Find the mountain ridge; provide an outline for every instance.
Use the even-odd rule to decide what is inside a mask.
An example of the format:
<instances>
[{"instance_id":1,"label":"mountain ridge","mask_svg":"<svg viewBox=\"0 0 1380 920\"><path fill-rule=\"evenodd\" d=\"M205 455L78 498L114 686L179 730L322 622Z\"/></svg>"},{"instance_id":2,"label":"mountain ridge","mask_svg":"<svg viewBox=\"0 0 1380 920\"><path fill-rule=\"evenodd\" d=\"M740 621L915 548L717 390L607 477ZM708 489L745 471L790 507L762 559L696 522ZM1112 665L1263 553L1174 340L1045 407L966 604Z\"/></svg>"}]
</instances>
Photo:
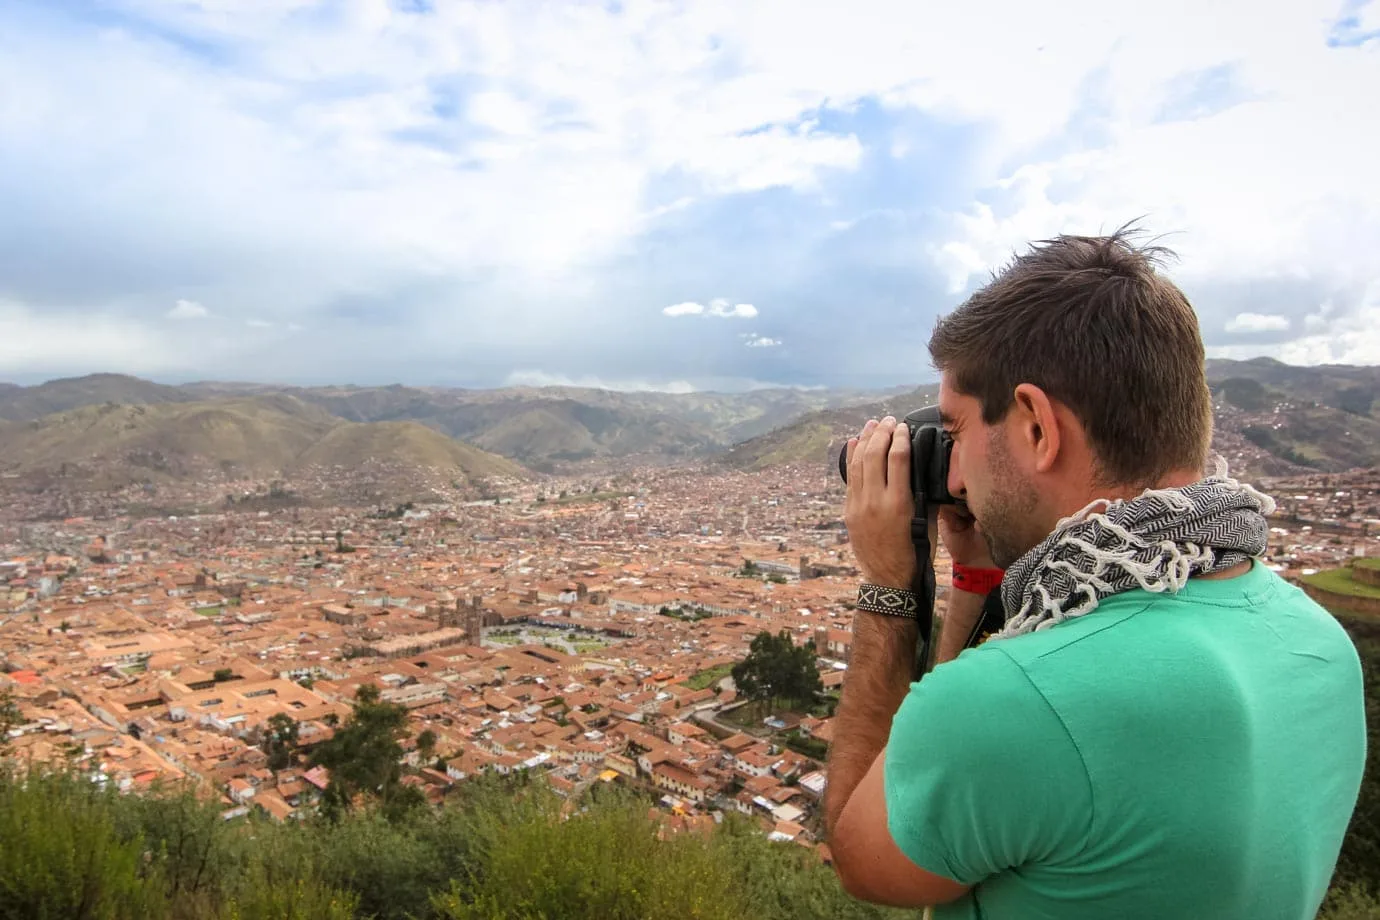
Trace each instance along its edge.
<instances>
[{"instance_id":1,"label":"mountain ridge","mask_svg":"<svg viewBox=\"0 0 1380 920\"><path fill-rule=\"evenodd\" d=\"M1278 476L1317 472L1337 472L1380 465L1380 418L1375 409L1380 400L1380 367L1343 365L1303 367L1265 358L1246 361L1215 359L1207 361L1207 375L1214 394L1214 450L1227 458L1232 473L1255 476ZM811 412L789 425L734 445L722 459L728 466L754 471L784 463L832 465L849 437L857 433L868 419L890 414L898 417L937 400L936 385L918 389L905 396L842 409Z\"/></svg>"},{"instance_id":2,"label":"mountain ridge","mask_svg":"<svg viewBox=\"0 0 1380 920\"><path fill-rule=\"evenodd\" d=\"M29 387L0 389L0 419L23 422L87 405L105 403L157 404L280 394L320 407L344 420L358 422L416 421L450 437L549 472L560 461L631 456L648 452L682 456L719 451L733 443L776 428L813 409L874 399L880 391L769 388L737 393L675 394L602 390L585 387L509 387L484 390L394 385L370 387L344 385L313 387L206 381L171 386L119 375L91 375L79 378L64 378Z\"/></svg>"},{"instance_id":3,"label":"mountain ridge","mask_svg":"<svg viewBox=\"0 0 1380 920\"><path fill-rule=\"evenodd\" d=\"M314 467L360 467L372 462L404 467L450 470L464 478L496 476L525 477L525 471L512 461L460 443L416 422L360 423L344 421L321 408L281 394L185 402L87 405L27 421L0 423L0 471L39 486L66 482L96 488L115 488L142 482L185 481L212 473L233 479L300 475Z\"/></svg>"},{"instance_id":4,"label":"mountain ridge","mask_svg":"<svg viewBox=\"0 0 1380 920\"><path fill-rule=\"evenodd\" d=\"M256 399L303 416L311 408L340 424L416 423L452 441L512 460L538 472L553 472L561 463L625 458L665 460L718 457L731 466L749 470L789 462L827 462L868 417L906 412L935 400L937 384L869 391L768 388L741 393L620 391L574 386L477 388L336 385L309 387L210 381L171 385L115 374L95 374L24 387L0 383L0 440L13 441L23 426L57 412L107 404L163 406ZM1297 366L1266 358L1243 360L1209 359L1207 369L1215 400L1216 447L1238 468L1263 476L1380 465L1380 367L1343 365ZM448 464L462 462L462 454L413 432L400 439L409 456ZM333 439L346 458L384 450L376 438L362 433ZM326 421L319 421L313 437L324 437Z\"/></svg>"}]
</instances>

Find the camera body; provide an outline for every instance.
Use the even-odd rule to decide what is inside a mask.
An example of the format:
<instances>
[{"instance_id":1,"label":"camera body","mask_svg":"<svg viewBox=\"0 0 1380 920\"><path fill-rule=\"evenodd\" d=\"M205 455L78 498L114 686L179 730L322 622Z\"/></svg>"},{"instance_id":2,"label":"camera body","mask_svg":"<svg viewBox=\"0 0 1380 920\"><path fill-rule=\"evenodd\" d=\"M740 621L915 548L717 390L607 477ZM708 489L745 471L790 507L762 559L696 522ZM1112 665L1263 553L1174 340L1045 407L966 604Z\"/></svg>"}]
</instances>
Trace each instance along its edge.
<instances>
[{"instance_id":1,"label":"camera body","mask_svg":"<svg viewBox=\"0 0 1380 920\"><path fill-rule=\"evenodd\" d=\"M929 563L931 546L927 523L932 505L960 504L949 492L947 487L953 441L943 428L938 406L928 406L911 412L904 418L911 435L910 481L915 504L915 516L911 523L911 537L920 566L913 589L920 597L916 659L911 679L920 680L933 666L938 637L933 637L936 589L934 568ZM981 611L964 643L965 648L978 644L985 636L999 631L1006 620L1000 589L988 593ZM839 455L839 472L847 483L847 448Z\"/></svg>"},{"instance_id":2,"label":"camera body","mask_svg":"<svg viewBox=\"0 0 1380 920\"><path fill-rule=\"evenodd\" d=\"M951 438L943 428L938 407L928 406L913 411L904 417L911 437L910 482L917 505L955 504L956 500L948 491L949 464L953 443ZM847 447L839 454L839 471L847 483Z\"/></svg>"}]
</instances>

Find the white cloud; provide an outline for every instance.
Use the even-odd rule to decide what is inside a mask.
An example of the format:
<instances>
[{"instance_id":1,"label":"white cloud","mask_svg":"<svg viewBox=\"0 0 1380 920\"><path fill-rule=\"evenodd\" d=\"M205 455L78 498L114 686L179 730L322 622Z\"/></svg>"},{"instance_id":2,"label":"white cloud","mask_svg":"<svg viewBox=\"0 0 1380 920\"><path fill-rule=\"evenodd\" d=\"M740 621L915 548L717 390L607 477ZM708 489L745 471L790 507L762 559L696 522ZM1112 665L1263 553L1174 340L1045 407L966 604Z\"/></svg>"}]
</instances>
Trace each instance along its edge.
<instances>
[{"instance_id":1,"label":"white cloud","mask_svg":"<svg viewBox=\"0 0 1380 920\"><path fill-rule=\"evenodd\" d=\"M1284 331L1290 328L1289 319L1285 316L1244 312L1238 314L1225 325L1226 332L1255 332Z\"/></svg>"},{"instance_id":2,"label":"white cloud","mask_svg":"<svg viewBox=\"0 0 1380 920\"><path fill-rule=\"evenodd\" d=\"M895 207L905 257L937 268L956 296L1026 243L1064 230L1098 232L1140 215L1184 256L1176 273L1191 283L1313 279L1327 291L1357 291L1380 273L1380 184L1372 179L1380 122L1361 117L1380 78L1376 46L1330 49L1325 39L1338 10L1309 4L1164 0L1151 18L1122 13L1097 0L1042 4L939 5L870 0L844 5L706 0L674 5L447 2L428 15L406 15L381 2L343 3L338 16L293 15L310 2L111 0L107 14L85 23L55 4L0 5L0 32L17 36L0 59L0 162L0 201L26 195L15 214L35 214L46 259L58 281L105 267L109 279L70 309L99 317L115 302L155 315L188 284L223 317L258 313L288 331L311 324L315 349L333 340L332 320L373 310L434 331L415 342L457 338L522 349L517 329L564 330L601 297L648 231L672 228L694 243L692 221L712 213L703 234L721 233L737 199L757 211L813 205L812 225L848 230L851 216ZM705 284L770 291L775 313L810 299L813 265L746 254L740 265L704 265ZM1292 313L1301 355L1345 346L1327 335L1368 315L1341 297L1324 322ZM756 307L724 301L673 303L664 315L755 318ZM943 188L892 195L914 162L932 166ZM417 317L394 308L389 293L421 284L454 292L418 297ZM210 311L191 301L167 314L204 319ZM801 322L816 338L835 334L837 324ZM31 308L61 298L19 289ZM947 304L917 304L920 324ZM1380 3L1357 9L1365 30ZM883 173L867 173L880 155L892 159ZM741 273L770 273L771 289ZM627 298L627 313L646 311L646 302ZM1225 316L1260 304L1228 304Z\"/></svg>"},{"instance_id":3,"label":"white cloud","mask_svg":"<svg viewBox=\"0 0 1380 920\"><path fill-rule=\"evenodd\" d=\"M706 306L697 302L684 302L665 307L662 311L665 315L673 317L695 315L725 318L752 318L758 316L758 309L753 304L732 304L729 300L722 298L715 298Z\"/></svg>"},{"instance_id":4,"label":"white cloud","mask_svg":"<svg viewBox=\"0 0 1380 920\"><path fill-rule=\"evenodd\" d=\"M504 382L505 386L593 388L626 392L654 392L680 394L696 392L698 388L691 383L683 380L664 381L660 382L644 380L612 379L589 375L573 376L536 370L521 370L510 373Z\"/></svg>"},{"instance_id":5,"label":"white cloud","mask_svg":"<svg viewBox=\"0 0 1380 920\"><path fill-rule=\"evenodd\" d=\"M1210 357L1242 359L1264 355L1292 364L1307 365L1330 364L1353 364L1372 365L1380 362L1380 281L1369 284L1361 296L1359 308L1344 315L1335 315L1335 306L1330 303L1323 303L1316 312L1305 316L1305 334L1295 339L1264 348L1252 345L1215 346L1208 349Z\"/></svg>"},{"instance_id":6,"label":"white cloud","mask_svg":"<svg viewBox=\"0 0 1380 920\"><path fill-rule=\"evenodd\" d=\"M753 304L731 304L725 299L716 299L711 302L709 314L717 317L752 318L758 316L758 311Z\"/></svg>"},{"instance_id":7,"label":"white cloud","mask_svg":"<svg viewBox=\"0 0 1380 920\"><path fill-rule=\"evenodd\" d=\"M273 328L275 324L266 320L251 318L246 321L246 325L251 328L262 329L266 329Z\"/></svg>"},{"instance_id":8,"label":"white cloud","mask_svg":"<svg viewBox=\"0 0 1380 920\"><path fill-rule=\"evenodd\" d=\"M665 315L673 317L688 315L700 315L704 313L704 306L696 302L684 302L665 307L662 311Z\"/></svg>"},{"instance_id":9,"label":"white cloud","mask_svg":"<svg viewBox=\"0 0 1380 920\"><path fill-rule=\"evenodd\" d=\"M162 369L161 356L166 353L153 333L115 317L91 316L76 324L68 324L60 317L45 317L16 303L0 301L0 364L7 373L47 373L74 359L90 367L113 368L135 360L134 370L145 372Z\"/></svg>"},{"instance_id":10,"label":"white cloud","mask_svg":"<svg viewBox=\"0 0 1380 920\"><path fill-rule=\"evenodd\" d=\"M167 318L178 320L204 319L210 315L210 311L203 305L195 301L183 299L178 299L174 307L167 312Z\"/></svg>"},{"instance_id":11,"label":"white cloud","mask_svg":"<svg viewBox=\"0 0 1380 920\"><path fill-rule=\"evenodd\" d=\"M745 344L749 347L767 348L778 346L782 344L781 340L754 334L748 334L744 336Z\"/></svg>"},{"instance_id":12,"label":"white cloud","mask_svg":"<svg viewBox=\"0 0 1380 920\"><path fill-rule=\"evenodd\" d=\"M993 78L1007 79L1027 61L1021 92L1001 95L1028 108L1024 114L995 99L985 113L1008 141L995 143L973 172L980 200L950 212L946 236L925 247L957 292L984 275L1029 242L1062 232L1097 233L1138 217L1182 257L1173 274L1189 282L1313 278L1346 285L1380 273L1380 184L1373 182L1369 152L1380 142L1380 123L1354 117L1380 80L1380 54L1328 46L1329 14L1311 3L1277 5L1267 14L1244 0L1210 4L1173 0L1134 30L1118 17L1092 15L1061 38L1050 34L1057 24L1033 25L1029 45L1045 47L1041 55L1021 54L993 70ZM1078 135L1025 154L1014 137L1059 136L1062 125L1079 116ZM941 88L977 103L976 88L963 89L960 71Z\"/></svg>"}]
</instances>

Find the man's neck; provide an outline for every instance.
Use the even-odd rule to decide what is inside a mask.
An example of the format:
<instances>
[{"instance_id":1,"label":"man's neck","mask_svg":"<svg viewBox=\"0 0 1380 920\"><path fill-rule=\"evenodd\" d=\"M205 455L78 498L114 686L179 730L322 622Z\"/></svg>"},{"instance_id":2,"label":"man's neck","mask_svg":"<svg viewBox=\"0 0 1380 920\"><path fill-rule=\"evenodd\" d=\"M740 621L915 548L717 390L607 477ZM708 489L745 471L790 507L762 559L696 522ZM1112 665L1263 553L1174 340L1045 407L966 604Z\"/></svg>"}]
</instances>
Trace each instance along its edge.
<instances>
[{"instance_id":1,"label":"man's neck","mask_svg":"<svg viewBox=\"0 0 1380 920\"><path fill-rule=\"evenodd\" d=\"M1190 470L1176 470L1168 473L1153 485L1147 488L1162 489L1183 488L1203 478L1201 473ZM1146 491L1146 486L1119 486L1109 489L1100 490L1094 489L1095 494L1090 497L1085 505L1100 498L1131 500ZM1198 573L1191 577L1209 580L1231 579L1246 574L1252 569L1253 561L1247 560L1230 568L1211 573Z\"/></svg>"},{"instance_id":2,"label":"man's neck","mask_svg":"<svg viewBox=\"0 0 1380 920\"><path fill-rule=\"evenodd\" d=\"M1081 500L1074 510L1078 510L1099 499L1116 500L1130 500L1139 496L1149 489L1167 489L1182 488L1202 479L1202 473L1189 470L1178 470L1167 473L1156 482L1149 484L1119 484L1111 485L1094 483L1079 495Z\"/></svg>"}]
</instances>

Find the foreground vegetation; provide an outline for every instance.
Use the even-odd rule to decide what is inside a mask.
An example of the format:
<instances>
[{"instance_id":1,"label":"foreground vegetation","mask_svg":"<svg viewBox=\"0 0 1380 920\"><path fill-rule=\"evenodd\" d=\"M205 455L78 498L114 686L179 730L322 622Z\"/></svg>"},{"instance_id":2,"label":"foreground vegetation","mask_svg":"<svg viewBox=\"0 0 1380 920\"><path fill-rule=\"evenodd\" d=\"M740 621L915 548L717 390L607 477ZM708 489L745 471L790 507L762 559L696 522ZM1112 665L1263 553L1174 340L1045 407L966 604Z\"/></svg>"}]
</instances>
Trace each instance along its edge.
<instances>
[{"instance_id":1,"label":"foreground vegetation","mask_svg":"<svg viewBox=\"0 0 1380 920\"><path fill-rule=\"evenodd\" d=\"M392 818L375 806L283 826L259 819L221 820L218 807L184 794L119 795L72 774L57 772L27 778L0 772L0 920L163 920L343 920L347 918L476 920L724 918L870 918L915 916L853 902L812 852L791 844L769 842L750 821L732 814L707 836L685 831L660 842L648 799L603 785L577 804L562 798L539 780L486 777L470 781L441 809L422 807Z\"/></svg>"},{"instance_id":2,"label":"foreground vegetation","mask_svg":"<svg viewBox=\"0 0 1380 920\"><path fill-rule=\"evenodd\" d=\"M0 772L0 920L346 920L350 918L464 920L692 920L916 917L919 913L878 908L851 900L812 853L792 844L771 843L747 820L733 814L707 835L684 831L661 841L647 802L616 788L600 787L576 809L539 780L478 778L442 809L420 808L398 821L375 807L347 813L334 821L317 819L280 825L257 819L224 822L217 807L182 794L123 795L99 788L86 778L58 772L20 779ZM1380 919L1380 902L1363 882L1336 888L1323 920ZM1348 866L1374 875L1378 864ZM1361 849L1348 859L1367 858Z\"/></svg>"}]
</instances>

